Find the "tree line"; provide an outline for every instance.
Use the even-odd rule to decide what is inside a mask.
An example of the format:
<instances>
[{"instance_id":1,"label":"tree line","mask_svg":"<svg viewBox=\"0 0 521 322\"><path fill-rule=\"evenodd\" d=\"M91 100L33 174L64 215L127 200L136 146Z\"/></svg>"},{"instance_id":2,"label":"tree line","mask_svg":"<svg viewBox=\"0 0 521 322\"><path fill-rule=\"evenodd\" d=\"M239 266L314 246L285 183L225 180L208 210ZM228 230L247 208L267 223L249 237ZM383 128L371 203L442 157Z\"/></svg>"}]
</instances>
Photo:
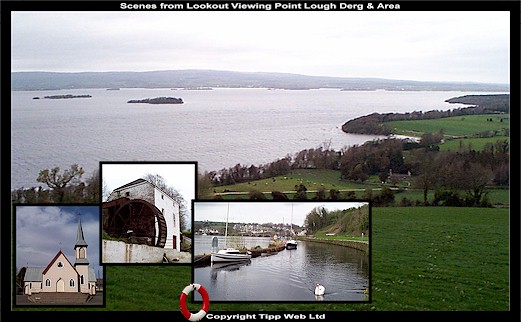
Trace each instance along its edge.
<instances>
[{"instance_id":1,"label":"tree line","mask_svg":"<svg viewBox=\"0 0 521 322\"><path fill-rule=\"evenodd\" d=\"M478 151L463 147L457 151L440 151L438 146L443 135L439 133L425 133L419 143L393 138L374 140L337 151L327 148L306 149L270 163L257 166L246 166L239 164L233 167L204 173L199 180L200 191L215 186L227 185L286 175L295 169L323 169L340 170L340 180L353 181L363 183L376 174L382 183L395 184L394 180L396 173L408 178L414 187L422 190L424 194L423 204L428 206L427 197L429 191L436 191L435 205L477 206L489 206L486 196L486 188L491 185L509 187L509 157L510 149L508 140L499 140L494 143L487 143L482 151ZM387 188L376 194L369 190L364 193L364 197L374 201L376 205L386 205L394 202L394 193ZM328 191L319 187L313 200L326 200L355 199L354 192L341 196L339 191L333 189ZM294 199L301 200L308 199L306 187L302 184L295 186ZM247 198L257 200L268 199L262 192L251 190ZM272 198L278 200L289 199L286 195L277 191L272 191Z\"/></svg>"}]
</instances>

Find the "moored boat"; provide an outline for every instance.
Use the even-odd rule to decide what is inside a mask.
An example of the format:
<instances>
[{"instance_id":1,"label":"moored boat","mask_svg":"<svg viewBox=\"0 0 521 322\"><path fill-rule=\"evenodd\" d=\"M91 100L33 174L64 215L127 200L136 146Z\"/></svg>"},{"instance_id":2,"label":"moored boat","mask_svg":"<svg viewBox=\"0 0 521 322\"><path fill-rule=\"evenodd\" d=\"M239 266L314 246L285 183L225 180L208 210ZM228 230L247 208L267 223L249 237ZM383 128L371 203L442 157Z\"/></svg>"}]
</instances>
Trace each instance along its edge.
<instances>
[{"instance_id":1,"label":"moored boat","mask_svg":"<svg viewBox=\"0 0 521 322\"><path fill-rule=\"evenodd\" d=\"M247 251L248 252L242 252L234 248L230 248L225 246L225 249L218 250L218 239L215 235L212 239L212 244L211 263L224 262L249 261L252 257L251 252ZM229 204L227 206L226 224L225 237L225 245L227 239L228 229Z\"/></svg>"},{"instance_id":2,"label":"moored boat","mask_svg":"<svg viewBox=\"0 0 521 322\"><path fill-rule=\"evenodd\" d=\"M286 249L296 249L297 247L297 241L293 239L291 239L286 242Z\"/></svg>"}]
</instances>

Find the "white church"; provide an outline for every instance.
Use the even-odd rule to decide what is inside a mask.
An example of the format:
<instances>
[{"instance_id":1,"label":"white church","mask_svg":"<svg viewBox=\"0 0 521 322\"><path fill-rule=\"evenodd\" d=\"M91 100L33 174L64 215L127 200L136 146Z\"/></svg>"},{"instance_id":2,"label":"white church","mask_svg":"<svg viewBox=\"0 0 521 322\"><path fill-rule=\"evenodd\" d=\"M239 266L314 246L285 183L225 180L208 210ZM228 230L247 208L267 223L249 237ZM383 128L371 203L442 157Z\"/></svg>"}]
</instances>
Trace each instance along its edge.
<instances>
[{"instance_id":1,"label":"white church","mask_svg":"<svg viewBox=\"0 0 521 322\"><path fill-rule=\"evenodd\" d=\"M23 290L24 294L30 296L46 293L66 293L72 296L72 293L83 294L88 296L92 296L96 294L96 279L95 270L89 264L87 253L87 244L85 240L80 218L78 222L76 246L74 246L75 254L75 259L73 265L60 249L46 267L27 267L24 277Z\"/></svg>"}]
</instances>

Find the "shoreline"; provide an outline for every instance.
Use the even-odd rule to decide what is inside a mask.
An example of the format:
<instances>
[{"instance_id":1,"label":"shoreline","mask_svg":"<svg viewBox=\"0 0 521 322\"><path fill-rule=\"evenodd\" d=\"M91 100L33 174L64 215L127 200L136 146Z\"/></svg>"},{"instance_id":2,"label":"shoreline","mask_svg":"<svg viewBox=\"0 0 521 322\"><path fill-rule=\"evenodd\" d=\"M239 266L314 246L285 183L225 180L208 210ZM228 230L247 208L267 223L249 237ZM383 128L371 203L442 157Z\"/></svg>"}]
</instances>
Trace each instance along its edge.
<instances>
[{"instance_id":1,"label":"shoreline","mask_svg":"<svg viewBox=\"0 0 521 322\"><path fill-rule=\"evenodd\" d=\"M308 237L298 237L298 241L299 240L314 242L325 243L329 244L336 245L353 248L359 250L366 252L369 252L369 242L364 241L348 240L334 240L322 238Z\"/></svg>"}]
</instances>

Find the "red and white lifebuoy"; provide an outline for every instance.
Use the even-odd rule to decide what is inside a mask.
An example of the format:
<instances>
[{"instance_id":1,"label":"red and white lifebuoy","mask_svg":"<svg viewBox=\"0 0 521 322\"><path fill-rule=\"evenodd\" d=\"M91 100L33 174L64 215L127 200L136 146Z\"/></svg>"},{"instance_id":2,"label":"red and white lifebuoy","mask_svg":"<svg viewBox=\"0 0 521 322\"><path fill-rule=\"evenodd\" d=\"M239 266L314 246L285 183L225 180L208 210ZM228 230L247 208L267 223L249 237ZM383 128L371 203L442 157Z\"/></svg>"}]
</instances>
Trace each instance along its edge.
<instances>
[{"instance_id":1,"label":"red and white lifebuoy","mask_svg":"<svg viewBox=\"0 0 521 322\"><path fill-rule=\"evenodd\" d=\"M182 313L184 317L190 321L200 321L206 314L209 310L210 303L208 294L205 288L199 284L194 284L189 285L184 288L181 294L180 299L180 308ZM189 311L186 306L186 298L193 290L197 290L201 295L203 300L203 304L202 309L198 313L194 314Z\"/></svg>"}]
</instances>

